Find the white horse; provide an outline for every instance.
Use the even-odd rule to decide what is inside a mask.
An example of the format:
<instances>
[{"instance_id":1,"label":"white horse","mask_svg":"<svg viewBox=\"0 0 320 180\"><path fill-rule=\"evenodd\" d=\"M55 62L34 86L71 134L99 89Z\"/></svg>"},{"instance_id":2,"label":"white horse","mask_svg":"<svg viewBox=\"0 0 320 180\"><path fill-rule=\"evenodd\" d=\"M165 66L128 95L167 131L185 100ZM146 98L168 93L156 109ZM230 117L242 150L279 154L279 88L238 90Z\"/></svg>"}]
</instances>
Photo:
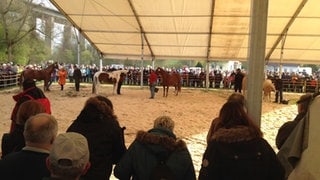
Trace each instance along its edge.
<instances>
[{"instance_id":1,"label":"white horse","mask_svg":"<svg viewBox=\"0 0 320 180\"><path fill-rule=\"evenodd\" d=\"M127 74L128 70L117 70L115 71L110 72L100 71L95 73L93 79L92 89L92 93L97 94L98 94L97 89L98 86L99 88L101 84L113 84L113 95L116 89L117 89L119 80L120 80L121 76L122 73Z\"/></svg>"},{"instance_id":2,"label":"white horse","mask_svg":"<svg viewBox=\"0 0 320 180\"><path fill-rule=\"evenodd\" d=\"M263 85L263 100L267 102L271 102L271 92L276 90L274 85L270 79L265 79Z\"/></svg>"},{"instance_id":3,"label":"white horse","mask_svg":"<svg viewBox=\"0 0 320 180\"><path fill-rule=\"evenodd\" d=\"M275 93L275 87L271 80L269 79L265 79L262 85L263 95L263 100L267 102L270 102L271 100L271 92L274 91ZM247 80L248 76L246 75L245 75L242 81L242 91L243 95L246 95L247 87Z\"/></svg>"}]
</instances>

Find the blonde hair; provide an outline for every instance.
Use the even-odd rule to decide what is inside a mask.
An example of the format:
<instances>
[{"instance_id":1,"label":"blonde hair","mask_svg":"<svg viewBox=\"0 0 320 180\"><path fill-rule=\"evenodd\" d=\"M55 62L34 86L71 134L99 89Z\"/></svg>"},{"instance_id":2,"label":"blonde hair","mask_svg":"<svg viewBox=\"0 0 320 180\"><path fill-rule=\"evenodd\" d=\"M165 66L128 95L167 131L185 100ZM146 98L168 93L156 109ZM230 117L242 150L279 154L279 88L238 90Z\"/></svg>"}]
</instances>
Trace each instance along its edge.
<instances>
[{"instance_id":1,"label":"blonde hair","mask_svg":"<svg viewBox=\"0 0 320 180\"><path fill-rule=\"evenodd\" d=\"M171 118L172 117L166 116L161 116L157 117L154 121L154 128L166 128L170 130L171 131L173 131L175 123L174 122Z\"/></svg>"}]
</instances>

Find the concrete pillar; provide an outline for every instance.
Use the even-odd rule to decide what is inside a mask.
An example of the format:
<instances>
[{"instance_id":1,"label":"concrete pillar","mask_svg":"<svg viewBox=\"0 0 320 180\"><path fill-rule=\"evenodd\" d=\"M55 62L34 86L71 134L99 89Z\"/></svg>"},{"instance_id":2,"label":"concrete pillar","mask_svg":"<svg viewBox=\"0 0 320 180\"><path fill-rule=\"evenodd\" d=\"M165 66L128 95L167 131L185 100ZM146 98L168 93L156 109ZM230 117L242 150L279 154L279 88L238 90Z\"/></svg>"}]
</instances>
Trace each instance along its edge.
<instances>
[{"instance_id":1,"label":"concrete pillar","mask_svg":"<svg viewBox=\"0 0 320 180\"><path fill-rule=\"evenodd\" d=\"M247 85L248 89L247 94L248 112L260 128L261 122L262 96L262 85L264 78L265 51L266 43L267 20L268 12L268 0L251 0L251 8L250 31L249 43L248 58L248 65L249 63L248 72L248 76Z\"/></svg>"}]
</instances>

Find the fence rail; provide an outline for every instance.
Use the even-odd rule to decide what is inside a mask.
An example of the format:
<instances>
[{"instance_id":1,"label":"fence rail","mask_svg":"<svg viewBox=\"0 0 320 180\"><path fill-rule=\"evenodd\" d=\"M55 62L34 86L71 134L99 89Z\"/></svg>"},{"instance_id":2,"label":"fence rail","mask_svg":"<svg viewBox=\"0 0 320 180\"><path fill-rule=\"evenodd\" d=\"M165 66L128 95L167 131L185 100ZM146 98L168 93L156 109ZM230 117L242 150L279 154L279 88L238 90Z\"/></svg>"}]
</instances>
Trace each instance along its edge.
<instances>
[{"instance_id":1,"label":"fence rail","mask_svg":"<svg viewBox=\"0 0 320 180\"><path fill-rule=\"evenodd\" d=\"M18 86L19 84L19 82L20 74L9 74L11 73L7 74L3 73L1 74L0 75L0 89L13 86Z\"/></svg>"},{"instance_id":2,"label":"fence rail","mask_svg":"<svg viewBox=\"0 0 320 180\"><path fill-rule=\"evenodd\" d=\"M283 91L286 92L297 92L301 93L310 92L312 93L320 91L320 81L315 81L313 82L304 80L298 81L294 83L288 80L283 80ZM7 87L18 86L19 82L20 74L6 73L0 73L0 89L6 88ZM186 77L182 75L182 81L183 87L195 87L204 88L206 83L205 82L205 78L193 77L194 76L189 77ZM225 87L223 82L221 78L220 80L219 78L218 85L216 85L215 79L211 77L210 76L209 81L210 88L231 88L229 87ZM139 85L140 83L141 82L131 84L128 78L124 83L124 84L131 85ZM144 80L144 84L147 84L147 75Z\"/></svg>"}]
</instances>

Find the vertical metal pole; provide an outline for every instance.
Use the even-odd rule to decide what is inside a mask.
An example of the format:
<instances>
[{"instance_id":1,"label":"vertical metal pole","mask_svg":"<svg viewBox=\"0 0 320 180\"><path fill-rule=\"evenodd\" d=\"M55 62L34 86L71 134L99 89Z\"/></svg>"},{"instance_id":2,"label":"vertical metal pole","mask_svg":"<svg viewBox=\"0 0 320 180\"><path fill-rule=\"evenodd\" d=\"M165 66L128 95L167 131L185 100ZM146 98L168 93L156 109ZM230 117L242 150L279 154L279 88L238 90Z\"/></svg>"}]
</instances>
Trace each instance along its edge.
<instances>
[{"instance_id":1,"label":"vertical metal pole","mask_svg":"<svg viewBox=\"0 0 320 180\"><path fill-rule=\"evenodd\" d=\"M262 85L264 78L265 51L266 43L267 20L268 14L268 0L251 0L251 7L250 30L249 44L248 57L249 65L248 72L248 76L247 85L248 89L247 93L248 111L250 115L254 120L259 127L261 124L261 120L262 98Z\"/></svg>"},{"instance_id":2,"label":"vertical metal pole","mask_svg":"<svg viewBox=\"0 0 320 180\"><path fill-rule=\"evenodd\" d=\"M208 60L207 59L206 68L206 83L205 85L206 87L207 92L209 88L209 72L210 74L209 69L209 65L210 61Z\"/></svg>"},{"instance_id":3,"label":"vertical metal pole","mask_svg":"<svg viewBox=\"0 0 320 180\"><path fill-rule=\"evenodd\" d=\"M142 43L141 50L141 69L140 67L141 71L140 69L141 73L141 75L140 82L141 80L140 85L142 89L143 87L143 66L144 62L143 64L144 56L144 35L145 34L141 33L141 45Z\"/></svg>"},{"instance_id":4,"label":"vertical metal pole","mask_svg":"<svg viewBox=\"0 0 320 180\"><path fill-rule=\"evenodd\" d=\"M282 39L281 50L280 59L280 63L279 76L280 80L282 77L282 73L283 69L282 71L283 67L282 61L283 59L283 51L284 47L287 34L287 30L286 32Z\"/></svg>"}]
</instances>

